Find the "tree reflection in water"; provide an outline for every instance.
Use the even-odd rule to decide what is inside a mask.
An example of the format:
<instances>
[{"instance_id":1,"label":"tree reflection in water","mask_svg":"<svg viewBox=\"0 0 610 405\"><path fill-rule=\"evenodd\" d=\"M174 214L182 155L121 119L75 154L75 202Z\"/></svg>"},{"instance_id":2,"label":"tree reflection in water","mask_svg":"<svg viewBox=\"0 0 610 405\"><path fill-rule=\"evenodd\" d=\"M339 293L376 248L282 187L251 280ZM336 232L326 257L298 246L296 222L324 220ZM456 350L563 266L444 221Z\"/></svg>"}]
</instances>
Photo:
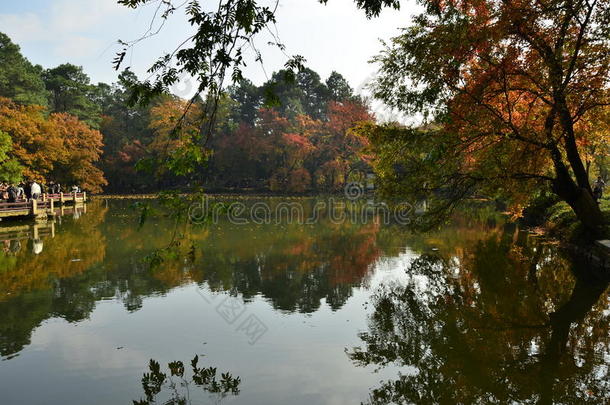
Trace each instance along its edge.
<instances>
[{"instance_id":1,"label":"tree reflection in water","mask_svg":"<svg viewBox=\"0 0 610 405\"><path fill-rule=\"evenodd\" d=\"M95 204L91 204L94 209L90 209L87 215L71 220L64 219L60 216L46 222L32 224L8 223L0 229L0 234L12 248L0 252L0 359L11 358L17 355L30 341L31 332L45 320L51 317L61 317L70 322L85 320L95 306L95 294L90 287L91 273L100 273L93 267L105 258L105 236L98 230L108 210ZM44 240L44 251L35 251L31 245L40 238Z\"/></svg>"},{"instance_id":2,"label":"tree reflection in water","mask_svg":"<svg viewBox=\"0 0 610 405\"><path fill-rule=\"evenodd\" d=\"M326 303L333 311L341 308L353 293L353 289L366 284L375 262L380 256L396 254L401 242L401 232L382 228L378 222L358 224L325 221L309 226L298 224L270 224L239 226L225 222L209 227L187 226L179 249L157 266L149 266L145 258L168 243L173 231L173 223L163 217L147 222L141 229L137 229L137 215L124 204L115 203L112 210L99 203L91 203L87 213L77 220L64 219L63 224L56 224L55 234L44 236L44 250L37 256L23 246L15 252L0 252L0 359L13 358L29 344L32 332L46 319L59 318L76 323L88 318L100 301L110 299L121 302L129 312L141 310L145 297L165 294L177 287L196 284L220 293L229 293L248 301L261 294L276 309L312 313Z\"/></svg>"},{"instance_id":3,"label":"tree reflection in water","mask_svg":"<svg viewBox=\"0 0 610 405\"><path fill-rule=\"evenodd\" d=\"M610 349L608 297L605 293L609 278L567 257L553 244L529 243L506 232L450 254L423 254L413 261L407 272L409 281L404 285L383 286L373 297L374 311L369 318L369 331L359 334L364 346L348 349L348 356L359 366L373 365L380 367L395 365L405 367L396 380L383 382L371 391L369 401L373 404L402 403L604 403L610 395L608 372Z\"/></svg>"}]
</instances>

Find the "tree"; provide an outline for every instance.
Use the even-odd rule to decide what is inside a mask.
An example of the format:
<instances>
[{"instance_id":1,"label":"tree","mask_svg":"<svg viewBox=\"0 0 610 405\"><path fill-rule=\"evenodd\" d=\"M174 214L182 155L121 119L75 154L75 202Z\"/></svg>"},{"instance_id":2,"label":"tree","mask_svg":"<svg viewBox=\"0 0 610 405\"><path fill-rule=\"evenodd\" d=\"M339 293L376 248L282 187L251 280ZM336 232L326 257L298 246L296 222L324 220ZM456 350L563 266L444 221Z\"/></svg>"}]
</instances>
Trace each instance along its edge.
<instances>
[{"instance_id":1,"label":"tree","mask_svg":"<svg viewBox=\"0 0 610 405\"><path fill-rule=\"evenodd\" d=\"M13 144L12 154L23 168L23 173L26 178L38 181L53 180L68 184L75 182L87 190L98 193L106 183L103 174L95 165L101 153L102 141L102 136L100 132L92 129L75 117L65 113L48 115L44 108L40 106L27 106L19 105L8 99L0 98L0 130L5 132L11 137Z\"/></svg>"},{"instance_id":2,"label":"tree","mask_svg":"<svg viewBox=\"0 0 610 405\"><path fill-rule=\"evenodd\" d=\"M300 100L306 114L315 119L320 119L324 117L325 108L325 103L329 97L328 89L322 81L318 73L308 68L302 68L297 74L296 79L296 83L301 92Z\"/></svg>"},{"instance_id":3,"label":"tree","mask_svg":"<svg viewBox=\"0 0 610 405\"><path fill-rule=\"evenodd\" d=\"M90 79L84 72L82 67L69 64L62 64L55 68L46 70L43 75L44 81L47 89L50 93L50 108L52 112L65 112L76 116L93 128L99 129L101 119L99 106L93 102L94 88L90 83Z\"/></svg>"},{"instance_id":4,"label":"tree","mask_svg":"<svg viewBox=\"0 0 610 405\"><path fill-rule=\"evenodd\" d=\"M11 152L13 147L12 140L8 134L0 130L0 181L3 182L13 184L17 183L21 180L23 168L16 159L11 157Z\"/></svg>"},{"instance_id":5,"label":"tree","mask_svg":"<svg viewBox=\"0 0 610 405\"><path fill-rule=\"evenodd\" d=\"M57 162L50 174L50 179L67 184L77 184L82 188L94 193L101 192L103 186L108 185L103 173L96 165L102 153L102 135L99 131L92 129L85 123L81 121L76 117L66 113L59 113L50 115L49 120L62 142L65 153L62 159Z\"/></svg>"},{"instance_id":6,"label":"tree","mask_svg":"<svg viewBox=\"0 0 610 405\"><path fill-rule=\"evenodd\" d=\"M337 101L342 101L349 100L354 97L353 90L347 81L339 72L333 71L327 79L326 81L326 85L328 89L329 95L330 100Z\"/></svg>"},{"instance_id":7,"label":"tree","mask_svg":"<svg viewBox=\"0 0 610 405\"><path fill-rule=\"evenodd\" d=\"M7 35L0 33L0 97L4 97L9 98L20 104L25 104L29 105L34 104L43 106L47 106L47 93L41 77L42 69L40 66L34 66L25 58L21 55L19 46L13 43Z\"/></svg>"},{"instance_id":8,"label":"tree","mask_svg":"<svg viewBox=\"0 0 610 405\"><path fill-rule=\"evenodd\" d=\"M311 118L306 115L300 115L295 118L294 123L276 116L273 119L280 121L284 121L286 126L278 131L280 138L276 140L272 140L270 145L279 155L279 165L275 169L270 180L270 189L274 191L283 190L291 192L303 192L310 188L312 177L307 169L303 167L305 161L308 157L316 148L313 143L316 135L319 135L320 122Z\"/></svg>"},{"instance_id":9,"label":"tree","mask_svg":"<svg viewBox=\"0 0 610 405\"><path fill-rule=\"evenodd\" d=\"M262 103L262 97L259 88L253 84L250 80L245 79L236 84L228 87L228 96L235 101L239 107L234 112L233 120L236 122L242 121L249 125L253 125L258 111Z\"/></svg>"},{"instance_id":10,"label":"tree","mask_svg":"<svg viewBox=\"0 0 610 405\"><path fill-rule=\"evenodd\" d=\"M359 163L363 161L363 153L365 148L369 146L369 142L367 138L353 129L353 128L366 122L374 122L374 117L369 111L367 105L354 101L345 101L341 102L329 102L327 115L328 120L325 124L325 131L328 135L327 141L328 147L332 152L333 159L341 169L341 175L344 183L347 182L350 170L359 166Z\"/></svg>"},{"instance_id":11,"label":"tree","mask_svg":"<svg viewBox=\"0 0 610 405\"><path fill-rule=\"evenodd\" d=\"M146 178L146 174L136 172L134 166L141 159L145 157L145 145L149 144L154 137L153 131L149 128L150 116L150 107L130 106L128 102L130 95L128 83L136 79L133 72L126 70L119 75L119 81L112 85L101 83L97 85L93 95L93 100L101 109L102 118L100 127L104 140L104 147L101 166L109 183L108 190L125 192L142 191L155 183Z\"/></svg>"},{"instance_id":12,"label":"tree","mask_svg":"<svg viewBox=\"0 0 610 405\"><path fill-rule=\"evenodd\" d=\"M19 105L8 99L0 99L0 129L9 134L13 142L13 153L15 157L24 168L24 176L28 179L43 181L46 175L50 173L57 161L64 159L66 152L60 137L47 118L44 107L38 106L27 106Z\"/></svg>"},{"instance_id":13,"label":"tree","mask_svg":"<svg viewBox=\"0 0 610 405\"><path fill-rule=\"evenodd\" d=\"M480 186L503 191L508 195L519 196L519 190L548 187L568 204L587 229L597 234L603 219L599 208L594 202L581 148L595 133L579 133L576 128L577 122L592 118L595 111L607 108L609 95L608 82L610 70L610 6L608 2L568 1L556 0L544 2L526 1L516 2L469 0L446 2L422 1L425 10L402 35L393 39L391 45L375 60L381 64L381 73L375 84L376 95L392 106L410 112L420 112L432 117L439 127L418 134L413 131L404 131L401 141L426 145L428 153L410 156L404 159L435 167L433 177L413 182L412 191L426 194L444 188L456 199L463 198ZM381 128L387 134L400 131Z\"/></svg>"},{"instance_id":14,"label":"tree","mask_svg":"<svg viewBox=\"0 0 610 405\"><path fill-rule=\"evenodd\" d=\"M201 112L200 105L196 105L192 108L187 108L188 101L176 98L168 98L152 108L150 112L151 118L149 126L154 132L155 136L148 148L153 157L155 162L164 164L156 164L157 175L163 175L165 170L176 176L182 176L193 173L199 165L203 164L207 152L202 146L202 138L200 128Z\"/></svg>"}]
</instances>

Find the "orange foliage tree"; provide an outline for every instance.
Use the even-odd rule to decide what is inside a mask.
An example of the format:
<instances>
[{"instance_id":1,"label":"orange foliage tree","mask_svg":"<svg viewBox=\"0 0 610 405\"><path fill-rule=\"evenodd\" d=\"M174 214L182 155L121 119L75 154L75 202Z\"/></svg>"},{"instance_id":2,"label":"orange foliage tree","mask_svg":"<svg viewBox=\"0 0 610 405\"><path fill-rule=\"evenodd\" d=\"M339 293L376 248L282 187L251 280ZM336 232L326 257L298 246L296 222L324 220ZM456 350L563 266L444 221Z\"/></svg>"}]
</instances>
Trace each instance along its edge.
<instances>
[{"instance_id":1,"label":"orange foliage tree","mask_svg":"<svg viewBox=\"0 0 610 405\"><path fill-rule=\"evenodd\" d=\"M419 165L435 162L437 166L418 184L422 193L443 188L458 199L483 188L520 199L522 194L531 195L532 188L548 188L569 205L580 220L591 232L596 233L604 220L594 198L581 147L597 136L594 131L578 131L578 122L594 119L596 111L605 110L609 104L610 42L607 28L610 24L610 3L603 1L527 1L468 0L422 1L424 11L376 60L381 63L381 73L376 84L376 95L392 106L407 112L429 113L439 125L439 131L429 131L415 141L427 148L414 162L399 162L416 172ZM412 176L405 176L405 180L415 184Z\"/></svg>"},{"instance_id":2,"label":"orange foliage tree","mask_svg":"<svg viewBox=\"0 0 610 405\"><path fill-rule=\"evenodd\" d=\"M367 137L352 129L357 125L364 122L373 122L375 118L369 111L366 105L360 102L348 101L339 102L333 101L328 103L327 112L328 118L323 127L323 135L317 143L319 153L314 158L312 164L319 168L316 172L318 178L321 178L329 189L334 189L347 183L350 172L355 169L362 169L363 165L367 160L364 152L369 143Z\"/></svg>"},{"instance_id":3,"label":"orange foliage tree","mask_svg":"<svg viewBox=\"0 0 610 405\"><path fill-rule=\"evenodd\" d=\"M0 98L0 129L9 134L13 143L13 152L14 156L24 168L24 177L39 181L52 180L61 182L65 184L78 184L83 188L92 192L100 192L102 186L106 184L103 174L95 165L101 155L102 136L99 131L91 129L77 118L65 113L47 115L45 109L39 106L26 106L18 105L6 98Z\"/></svg>"}]
</instances>

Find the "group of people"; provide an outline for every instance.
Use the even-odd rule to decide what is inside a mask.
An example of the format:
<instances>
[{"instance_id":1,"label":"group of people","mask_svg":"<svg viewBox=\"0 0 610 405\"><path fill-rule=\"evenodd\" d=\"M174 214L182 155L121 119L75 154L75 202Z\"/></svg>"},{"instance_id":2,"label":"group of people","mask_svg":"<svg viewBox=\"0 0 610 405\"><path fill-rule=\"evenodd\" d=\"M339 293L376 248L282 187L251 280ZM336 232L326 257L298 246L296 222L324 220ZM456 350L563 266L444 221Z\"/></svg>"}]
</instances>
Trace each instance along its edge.
<instances>
[{"instance_id":1,"label":"group of people","mask_svg":"<svg viewBox=\"0 0 610 405\"><path fill-rule=\"evenodd\" d=\"M0 200L11 202L16 202L22 200L38 199L42 195L43 187L38 183L34 181L24 182L17 184L8 184L4 183L0 184Z\"/></svg>"},{"instance_id":2,"label":"group of people","mask_svg":"<svg viewBox=\"0 0 610 405\"><path fill-rule=\"evenodd\" d=\"M15 202L23 200L28 201L33 199L38 200L45 191L46 191L52 194L60 194L63 190L61 184L50 181L47 187L35 181L30 181L17 184L12 184L0 183L0 201ZM71 192L81 192L80 188L76 185L71 186Z\"/></svg>"}]
</instances>

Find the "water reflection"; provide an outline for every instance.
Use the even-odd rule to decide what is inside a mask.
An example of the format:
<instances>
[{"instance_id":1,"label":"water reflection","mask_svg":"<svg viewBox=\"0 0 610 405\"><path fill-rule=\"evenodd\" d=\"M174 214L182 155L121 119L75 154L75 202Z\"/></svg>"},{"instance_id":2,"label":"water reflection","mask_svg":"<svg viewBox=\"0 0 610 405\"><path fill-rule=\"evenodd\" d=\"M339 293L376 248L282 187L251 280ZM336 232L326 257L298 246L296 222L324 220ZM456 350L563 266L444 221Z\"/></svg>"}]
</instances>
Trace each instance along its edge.
<instances>
[{"instance_id":1,"label":"water reflection","mask_svg":"<svg viewBox=\"0 0 610 405\"><path fill-rule=\"evenodd\" d=\"M345 361L346 380L370 370L352 366L341 352L356 331L343 326L365 317L359 304L368 301L373 304L367 331L361 334L362 347L348 350L349 357L356 365L399 366L403 373L371 390L370 403L554 403L601 403L609 395L608 372L609 353L607 278L562 252L556 245L527 235L492 212L481 209L468 215L461 214L450 227L424 235L374 221L361 224L320 221L314 224L260 224L236 225L226 222L208 226L176 225L169 219L151 219L138 229L138 216L125 203L93 204L80 216L67 215L35 228L5 230L5 241L0 254L0 354L3 360L13 359L30 344L32 333L47 319L58 318L83 326L101 301L110 300L120 303L101 310L106 328L125 328L134 334L131 345L138 347L137 329L144 328L171 342L174 335L189 336L192 325L205 310L222 322L212 306L202 304L194 290L198 286L208 291L252 303L260 315L274 320L268 338L274 344L260 343L251 351L229 352L230 360L259 353L260 366L281 367L281 375L272 375L292 390L302 351L323 352L306 354L311 370L324 362L318 357L339 353ZM368 299L370 287L383 266L395 268L409 262L404 283L385 286ZM181 243L154 266L150 258L166 247L176 232ZM370 385L363 378L344 386L340 396ZM96 344L90 337L102 331L89 324L91 334L79 344L88 349ZM166 356L161 343L144 359ZM117 327L117 311L135 316ZM226 366L251 382L256 377L230 365ZM27 364L25 357L5 363L7 367ZM217 342L231 339L230 335L209 333ZM63 339L78 329L62 329L58 336ZM34 240L43 241L42 251L34 252ZM150 301L156 302L152 311L141 310ZM328 344L328 334L338 341L337 347ZM323 373L316 384L333 379ZM294 333L279 335L288 324ZM318 316L318 325L309 324L308 318ZM265 391L258 403L265 403L269 392ZM315 403L303 395L301 403ZM337 327L338 312L344 322ZM101 355L112 357L107 347ZM300 387L308 393L316 387ZM170 323L174 329L162 330Z\"/></svg>"},{"instance_id":2,"label":"water reflection","mask_svg":"<svg viewBox=\"0 0 610 405\"><path fill-rule=\"evenodd\" d=\"M32 248L0 253L0 354L6 359L17 355L29 342L32 331L46 319L61 318L70 322L78 322L87 318L95 308L97 302L109 299L120 301L129 312L141 309L145 297L165 294L175 288L194 283L214 292L226 292L247 302L261 295L277 310L307 313L315 312L324 304L335 310L341 308L352 294L354 288L367 284L376 261L380 256L397 254L401 249L401 233L392 228L382 229L377 221L361 224L346 223L336 224L326 221L307 226L296 224L233 225L227 222L208 227L181 224L177 229L171 220L160 218L148 221L140 230L137 226L137 213L129 209L128 203L99 204L91 205L86 214L78 217L66 216L49 224L51 231L38 230L26 235ZM180 245L156 265L151 265L150 257L164 248L175 232L180 234Z\"/></svg>"},{"instance_id":3,"label":"water reflection","mask_svg":"<svg viewBox=\"0 0 610 405\"><path fill-rule=\"evenodd\" d=\"M8 223L0 228L0 239L4 240L5 249L0 254L0 357L11 358L29 344L31 333L43 320L56 316L72 321L78 321L86 318L94 306L91 301L86 299L88 292L87 276L82 274L104 258L104 239L97 228L105 216L105 210L98 210L77 223L64 223L68 229L63 230L59 217L47 221L28 224Z\"/></svg>"},{"instance_id":4,"label":"water reflection","mask_svg":"<svg viewBox=\"0 0 610 405\"><path fill-rule=\"evenodd\" d=\"M384 367L391 364L404 367L396 379L383 382L371 391L369 401L374 404L407 403L604 403L610 395L608 374L610 359L610 337L608 333L609 303L606 291L609 281L607 275L563 253L553 244L532 241L509 227L475 243L443 246L438 252L422 253L407 270L407 285L384 286L373 298L374 310L369 319L369 330L360 334L363 346L350 349L347 354L356 365Z\"/></svg>"}]
</instances>

